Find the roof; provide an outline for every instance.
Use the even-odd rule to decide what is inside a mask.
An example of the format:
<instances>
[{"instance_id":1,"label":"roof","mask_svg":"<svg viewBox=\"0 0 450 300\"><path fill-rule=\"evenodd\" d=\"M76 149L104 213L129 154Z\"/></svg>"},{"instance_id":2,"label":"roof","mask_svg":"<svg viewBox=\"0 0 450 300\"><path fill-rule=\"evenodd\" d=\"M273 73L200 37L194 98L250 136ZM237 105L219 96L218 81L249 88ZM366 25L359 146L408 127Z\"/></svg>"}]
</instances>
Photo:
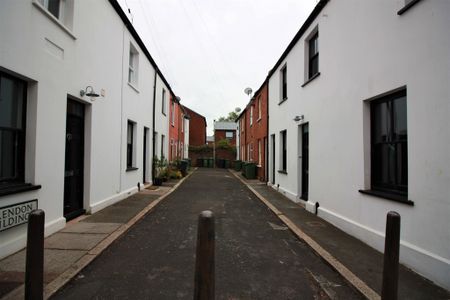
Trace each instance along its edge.
<instances>
[{"instance_id":1,"label":"roof","mask_svg":"<svg viewBox=\"0 0 450 300\"><path fill-rule=\"evenodd\" d=\"M287 47L275 65L269 72L267 78L270 78L284 60L289 53L296 44L300 39L322 10L329 1L330 0L320 0L315 7L292 40Z\"/></svg>"},{"instance_id":2,"label":"roof","mask_svg":"<svg viewBox=\"0 0 450 300\"><path fill-rule=\"evenodd\" d=\"M190 117L194 116L192 115L197 115L199 117L204 119L204 120L206 126L206 118L200 114L187 107L183 105L182 106L187 112Z\"/></svg>"},{"instance_id":3,"label":"roof","mask_svg":"<svg viewBox=\"0 0 450 300\"><path fill-rule=\"evenodd\" d=\"M267 77L256 92L254 93L252 97L248 102L245 108L244 108L236 119L235 122L238 122L245 113L245 112L253 100L259 95L261 91L265 86L268 82L268 77Z\"/></svg>"},{"instance_id":4,"label":"roof","mask_svg":"<svg viewBox=\"0 0 450 300\"><path fill-rule=\"evenodd\" d=\"M109 0L110 4L112 5L116 12L122 20L124 24L139 46L147 58L153 66L158 74L169 90L174 96L175 94L170 85L162 73L142 40L124 12L121 7L117 0Z\"/></svg>"},{"instance_id":5,"label":"roof","mask_svg":"<svg viewBox=\"0 0 450 300\"><path fill-rule=\"evenodd\" d=\"M214 122L214 130L236 130L237 128L237 124L235 122L231 122L217 121L219 122Z\"/></svg>"}]
</instances>

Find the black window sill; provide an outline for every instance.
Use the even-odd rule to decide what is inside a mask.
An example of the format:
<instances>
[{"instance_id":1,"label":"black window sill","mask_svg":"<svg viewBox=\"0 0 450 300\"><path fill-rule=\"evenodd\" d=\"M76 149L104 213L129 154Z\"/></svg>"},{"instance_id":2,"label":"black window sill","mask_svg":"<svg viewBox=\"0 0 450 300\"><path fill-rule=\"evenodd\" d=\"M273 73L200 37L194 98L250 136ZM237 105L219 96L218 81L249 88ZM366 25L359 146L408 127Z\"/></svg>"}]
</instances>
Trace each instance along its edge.
<instances>
[{"instance_id":1,"label":"black window sill","mask_svg":"<svg viewBox=\"0 0 450 300\"><path fill-rule=\"evenodd\" d=\"M134 167L128 167L126 170L126 172L135 171L139 169L140 168Z\"/></svg>"},{"instance_id":2,"label":"black window sill","mask_svg":"<svg viewBox=\"0 0 450 300\"><path fill-rule=\"evenodd\" d=\"M23 192L29 191L36 190L41 188L41 185L35 185L28 183L15 183L17 184L12 184L7 186L1 187L0 188L0 197Z\"/></svg>"},{"instance_id":3,"label":"black window sill","mask_svg":"<svg viewBox=\"0 0 450 300\"><path fill-rule=\"evenodd\" d=\"M414 202L410 200L408 200L406 195L402 195L398 194L374 190L359 190L360 193L369 195L386 199L405 204L409 205L414 206Z\"/></svg>"},{"instance_id":4,"label":"black window sill","mask_svg":"<svg viewBox=\"0 0 450 300\"><path fill-rule=\"evenodd\" d=\"M287 175L288 174L286 170L278 170L278 173L285 174Z\"/></svg>"},{"instance_id":5,"label":"black window sill","mask_svg":"<svg viewBox=\"0 0 450 300\"><path fill-rule=\"evenodd\" d=\"M422 0L414 0L410 2L397 12L398 15L402 15L404 13L416 4Z\"/></svg>"},{"instance_id":6,"label":"black window sill","mask_svg":"<svg viewBox=\"0 0 450 300\"><path fill-rule=\"evenodd\" d=\"M282 99L279 103L278 101L278 105L280 105L286 101L287 101L288 98L284 98L286 99Z\"/></svg>"},{"instance_id":7,"label":"black window sill","mask_svg":"<svg viewBox=\"0 0 450 300\"><path fill-rule=\"evenodd\" d=\"M315 74L306 81L301 87L304 87L316 78L320 76L320 72L319 72Z\"/></svg>"}]
</instances>

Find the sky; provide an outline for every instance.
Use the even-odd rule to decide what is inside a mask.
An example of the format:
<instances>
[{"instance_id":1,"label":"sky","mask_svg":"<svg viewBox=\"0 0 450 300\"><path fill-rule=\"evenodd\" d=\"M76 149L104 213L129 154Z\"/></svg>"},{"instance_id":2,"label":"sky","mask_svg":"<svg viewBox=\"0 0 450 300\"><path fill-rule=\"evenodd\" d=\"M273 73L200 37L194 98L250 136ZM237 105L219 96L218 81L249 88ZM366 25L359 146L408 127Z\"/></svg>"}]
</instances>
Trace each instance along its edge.
<instances>
[{"instance_id":1,"label":"sky","mask_svg":"<svg viewBox=\"0 0 450 300\"><path fill-rule=\"evenodd\" d=\"M182 104L206 117L208 135L213 135L213 120L226 115L237 107L244 109L250 98L243 91L249 86L254 92L260 87L267 75L314 7L318 0L138 0L118 0L176 95L180 97Z\"/></svg>"}]
</instances>

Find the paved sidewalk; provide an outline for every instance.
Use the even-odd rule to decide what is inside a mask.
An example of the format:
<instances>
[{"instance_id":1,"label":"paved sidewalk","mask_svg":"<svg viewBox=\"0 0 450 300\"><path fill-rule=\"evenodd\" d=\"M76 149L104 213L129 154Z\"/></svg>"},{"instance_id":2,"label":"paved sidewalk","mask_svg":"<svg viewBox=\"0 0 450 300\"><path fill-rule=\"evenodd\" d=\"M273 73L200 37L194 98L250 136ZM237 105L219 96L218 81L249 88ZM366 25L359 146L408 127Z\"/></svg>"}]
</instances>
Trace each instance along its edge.
<instances>
[{"instance_id":1,"label":"paved sidewalk","mask_svg":"<svg viewBox=\"0 0 450 300\"><path fill-rule=\"evenodd\" d=\"M290 228L298 236L303 239L326 261L330 264L367 297L377 299L381 293L383 254L379 252L357 239L349 235L317 216L307 211L299 204L295 203L264 183L257 180L247 180L238 172L230 170L234 175L238 177ZM399 299L450 299L450 292L438 286L402 265L400 265L399 276Z\"/></svg>"},{"instance_id":2,"label":"paved sidewalk","mask_svg":"<svg viewBox=\"0 0 450 300\"><path fill-rule=\"evenodd\" d=\"M159 187L151 186L143 189L139 192L94 214L81 216L67 223L66 227L46 238L44 244L44 292L45 298L49 297L95 258L115 240L126 231L180 184L182 180L170 180ZM23 299L24 292L25 260L26 249L24 249L0 261L0 299Z\"/></svg>"}]
</instances>

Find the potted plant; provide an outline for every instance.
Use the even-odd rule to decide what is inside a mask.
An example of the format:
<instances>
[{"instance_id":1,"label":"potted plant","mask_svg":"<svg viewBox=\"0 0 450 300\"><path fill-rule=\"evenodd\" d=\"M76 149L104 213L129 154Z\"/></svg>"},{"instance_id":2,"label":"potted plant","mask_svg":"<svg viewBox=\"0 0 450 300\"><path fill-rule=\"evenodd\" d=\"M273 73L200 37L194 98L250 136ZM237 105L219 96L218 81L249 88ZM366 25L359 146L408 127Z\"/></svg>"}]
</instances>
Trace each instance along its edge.
<instances>
[{"instance_id":1,"label":"potted plant","mask_svg":"<svg viewBox=\"0 0 450 300\"><path fill-rule=\"evenodd\" d=\"M167 160L163 157L162 156L160 160L159 158L155 156L154 158L155 172L154 185L159 186L161 186L163 182L167 180L168 179L164 180L167 175Z\"/></svg>"}]
</instances>

